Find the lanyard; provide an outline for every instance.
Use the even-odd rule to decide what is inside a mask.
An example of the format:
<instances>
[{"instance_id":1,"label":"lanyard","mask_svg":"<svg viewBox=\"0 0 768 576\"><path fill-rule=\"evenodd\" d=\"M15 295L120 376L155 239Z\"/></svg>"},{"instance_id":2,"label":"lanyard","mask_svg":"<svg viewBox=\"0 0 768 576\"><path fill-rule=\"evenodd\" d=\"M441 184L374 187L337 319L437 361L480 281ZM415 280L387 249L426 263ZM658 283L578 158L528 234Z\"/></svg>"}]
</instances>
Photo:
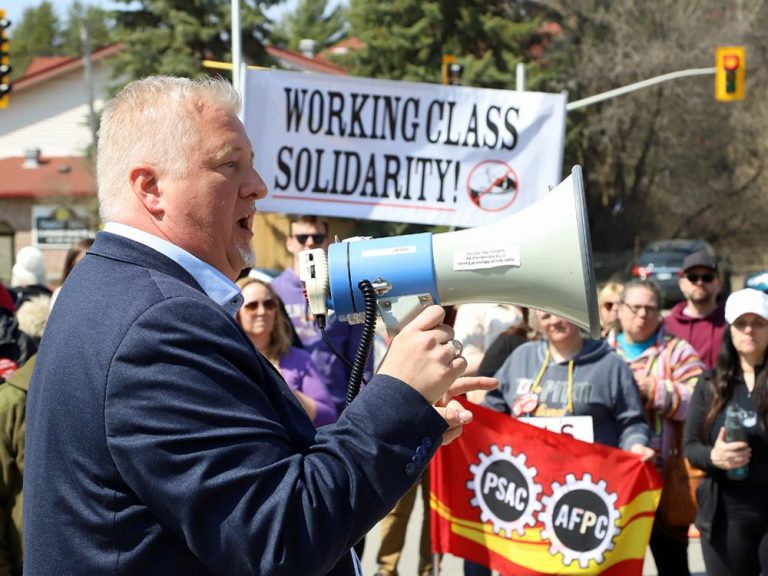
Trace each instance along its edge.
<instances>
[{"instance_id":1,"label":"lanyard","mask_svg":"<svg viewBox=\"0 0 768 576\"><path fill-rule=\"evenodd\" d=\"M565 410L566 414L573 414L573 382L574 362L571 358L568 365L568 376L567 399L567 404ZM531 388L531 392L537 394L541 391L540 384L551 360L551 353L548 346L545 357Z\"/></svg>"}]
</instances>

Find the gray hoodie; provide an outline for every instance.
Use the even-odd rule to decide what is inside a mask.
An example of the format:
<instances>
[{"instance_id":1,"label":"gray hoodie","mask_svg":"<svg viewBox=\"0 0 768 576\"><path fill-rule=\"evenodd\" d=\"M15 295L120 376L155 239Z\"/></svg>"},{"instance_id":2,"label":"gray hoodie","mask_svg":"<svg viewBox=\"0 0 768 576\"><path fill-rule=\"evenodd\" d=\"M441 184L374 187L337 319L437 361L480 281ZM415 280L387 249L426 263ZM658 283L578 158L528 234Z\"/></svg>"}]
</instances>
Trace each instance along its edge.
<instances>
[{"instance_id":1,"label":"gray hoodie","mask_svg":"<svg viewBox=\"0 0 768 576\"><path fill-rule=\"evenodd\" d=\"M628 450L634 444L650 445L650 429L645 418L643 404L638 387L628 366L604 341L585 339L583 348L574 359L572 400L573 412L566 415L592 416L595 442ZM511 414L511 408L519 395L528 392L544 362L548 343L544 340L525 343L513 351L494 376L499 380L499 388L488 393L484 402L486 406L497 411ZM558 362L551 360L540 382L539 402L551 408L565 408L568 400L568 361Z\"/></svg>"}]
</instances>

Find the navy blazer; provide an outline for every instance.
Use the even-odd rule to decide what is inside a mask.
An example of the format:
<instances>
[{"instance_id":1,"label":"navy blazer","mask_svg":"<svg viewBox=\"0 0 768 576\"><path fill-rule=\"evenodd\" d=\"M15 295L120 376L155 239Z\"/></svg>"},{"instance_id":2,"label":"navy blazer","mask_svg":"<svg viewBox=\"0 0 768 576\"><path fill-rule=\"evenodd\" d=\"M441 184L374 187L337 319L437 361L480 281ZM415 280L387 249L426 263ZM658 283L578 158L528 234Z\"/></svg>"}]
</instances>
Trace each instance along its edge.
<instances>
[{"instance_id":1,"label":"navy blazer","mask_svg":"<svg viewBox=\"0 0 768 576\"><path fill-rule=\"evenodd\" d=\"M24 571L26 575L258 575L354 574L350 549L389 510L421 474L440 443L447 424L420 394L396 378L376 376L335 424L316 430L290 390L253 346L234 318L205 294L190 275L168 257L129 239L102 232L62 289L47 325L28 396L24 493Z\"/></svg>"}]
</instances>

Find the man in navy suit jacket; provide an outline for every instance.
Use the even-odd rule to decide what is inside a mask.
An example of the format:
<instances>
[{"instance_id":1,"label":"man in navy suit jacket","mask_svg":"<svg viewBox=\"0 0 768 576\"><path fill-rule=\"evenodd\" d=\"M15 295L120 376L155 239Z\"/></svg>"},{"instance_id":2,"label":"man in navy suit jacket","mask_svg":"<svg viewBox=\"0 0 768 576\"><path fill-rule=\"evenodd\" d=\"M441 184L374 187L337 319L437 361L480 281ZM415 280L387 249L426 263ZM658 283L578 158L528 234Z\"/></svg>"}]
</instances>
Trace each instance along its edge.
<instances>
[{"instance_id":1,"label":"man in navy suit jacket","mask_svg":"<svg viewBox=\"0 0 768 576\"><path fill-rule=\"evenodd\" d=\"M452 331L442 323L443 309L429 306L396 338L381 369L336 424L316 430L294 396L269 363L257 353L233 317L242 300L233 281L241 269L253 264L251 229L256 200L266 195L266 187L252 166L252 147L236 114L241 104L236 93L226 81L151 78L129 84L108 106L102 118L98 156L99 198L105 229L63 287L48 322L28 398L24 503L25 575L134 575L261 574L266 575L359 574L359 562L349 549L396 503L423 471L439 445L456 437L472 415L449 397L473 387L493 387L494 380L458 379L467 364L451 345Z\"/></svg>"}]
</instances>

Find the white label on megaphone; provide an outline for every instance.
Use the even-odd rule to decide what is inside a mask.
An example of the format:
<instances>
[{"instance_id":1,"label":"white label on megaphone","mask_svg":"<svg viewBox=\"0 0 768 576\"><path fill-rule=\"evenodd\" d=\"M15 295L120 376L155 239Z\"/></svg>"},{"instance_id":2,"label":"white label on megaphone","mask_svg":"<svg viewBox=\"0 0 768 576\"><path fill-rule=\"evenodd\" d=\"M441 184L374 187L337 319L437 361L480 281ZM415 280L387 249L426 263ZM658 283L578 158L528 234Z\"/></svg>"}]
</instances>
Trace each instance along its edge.
<instances>
[{"instance_id":1,"label":"white label on megaphone","mask_svg":"<svg viewBox=\"0 0 768 576\"><path fill-rule=\"evenodd\" d=\"M507 266L520 267L520 250L518 245L512 246L497 246L484 248L459 249L454 251L453 258L453 270L471 270L486 269Z\"/></svg>"},{"instance_id":2,"label":"white label on megaphone","mask_svg":"<svg viewBox=\"0 0 768 576\"><path fill-rule=\"evenodd\" d=\"M387 256L394 256L409 253L407 254L415 253L417 249L416 246L409 245L405 246L398 246L375 249L363 250L361 253L361 257L365 258Z\"/></svg>"}]
</instances>

